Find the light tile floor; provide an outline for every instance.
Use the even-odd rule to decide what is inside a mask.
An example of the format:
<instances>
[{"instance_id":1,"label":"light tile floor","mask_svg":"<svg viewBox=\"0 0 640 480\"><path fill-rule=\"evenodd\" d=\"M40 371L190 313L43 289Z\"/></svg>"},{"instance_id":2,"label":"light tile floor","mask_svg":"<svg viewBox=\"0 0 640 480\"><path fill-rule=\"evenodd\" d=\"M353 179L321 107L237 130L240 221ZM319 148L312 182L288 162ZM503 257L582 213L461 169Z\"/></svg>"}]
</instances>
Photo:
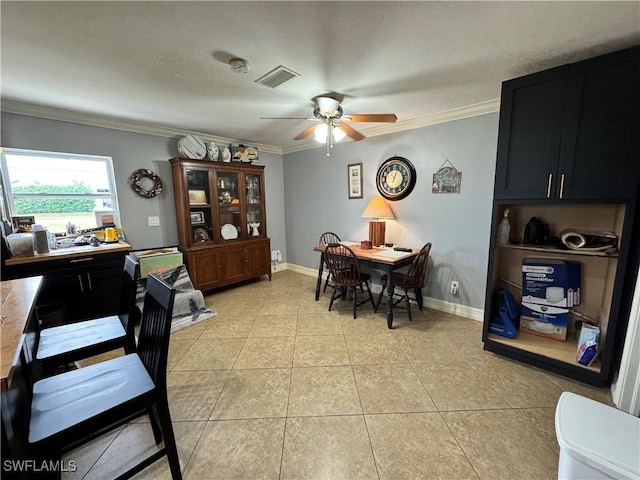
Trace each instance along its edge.
<instances>
[{"instance_id":1,"label":"light tile floor","mask_svg":"<svg viewBox=\"0 0 640 480\"><path fill-rule=\"evenodd\" d=\"M387 330L384 312L374 314L368 304L358 308L358 319L352 319L350 302L337 302L333 312L328 312L328 292L314 301L315 279L287 271L275 273L271 282L264 279L207 296L207 305L220 315L173 334L170 346L168 381L169 401L184 479L443 479L557 479L558 448L554 428L554 408L562 391L569 390L611 405L610 391L589 386L482 351L481 323L432 310L414 311L414 321L409 322L404 311L397 311L393 330ZM74 451L65 458L77 460L78 471L62 476L66 479L104 479L117 477L137 457L156 448L148 422L143 418ZM171 478L165 457L134 478L155 479Z\"/></svg>"}]
</instances>

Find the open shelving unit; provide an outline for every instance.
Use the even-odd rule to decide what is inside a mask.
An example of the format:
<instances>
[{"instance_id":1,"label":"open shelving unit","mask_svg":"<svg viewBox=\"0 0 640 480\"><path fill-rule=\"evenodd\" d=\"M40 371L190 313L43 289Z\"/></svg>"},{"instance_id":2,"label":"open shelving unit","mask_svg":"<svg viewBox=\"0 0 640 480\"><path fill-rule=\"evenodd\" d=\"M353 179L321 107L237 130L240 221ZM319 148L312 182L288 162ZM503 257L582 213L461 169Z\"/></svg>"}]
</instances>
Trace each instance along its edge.
<instances>
[{"instance_id":1,"label":"open shelving unit","mask_svg":"<svg viewBox=\"0 0 640 480\"><path fill-rule=\"evenodd\" d=\"M626 232L624 227L630 216L626 205L622 203L596 204L542 204L536 203L496 201L494 205L494 225L498 223L505 209L510 208L511 238L510 244L498 244L492 241L483 338L485 349L596 385L603 385L608 382L610 363L615 346L614 339L609 339L610 319L617 317L616 284L621 275L621 255L618 249L603 251L573 250L550 245L528 245L521 242L525 225L532 217L536 217L549 225L552 237L567 229L595 232L610 232L617 236L619 246L624 244ZM561 260L580 263L581 269L581 305L570 308L567 341L560 341L520 331L514 340L488 332L488 325L493 319L496 310L494 294L500 289L508 290L514 297L517 303L521 304L522 264L524 259L539 259ZM596 322L601 331L600 358L587 368L576 361L578 344L575 321L587 319ZM498 234L495 226L492 235Z\"/></svg>"}]
</instances>

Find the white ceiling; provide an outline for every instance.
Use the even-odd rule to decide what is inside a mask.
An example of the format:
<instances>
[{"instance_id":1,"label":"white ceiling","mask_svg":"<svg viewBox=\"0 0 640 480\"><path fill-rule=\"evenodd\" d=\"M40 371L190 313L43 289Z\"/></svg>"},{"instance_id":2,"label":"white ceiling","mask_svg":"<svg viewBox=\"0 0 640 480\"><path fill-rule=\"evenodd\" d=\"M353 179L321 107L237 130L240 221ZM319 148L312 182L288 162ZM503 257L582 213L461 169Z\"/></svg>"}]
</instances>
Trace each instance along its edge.
<instances>
[{"instance_id":1,"label":"white ceiling","mask_svg":"<svg viewBox=\"0 0 640 480\"><path fill-rule=\"evenodd\" d=\"M120 122L172 128L295 151L313 142L310 138L296 143L292 138L311 124L302 120L260 120L261 116L311 117L313 96L333 91L344 94L344 113L396 113L399 121L393 128L407 128L447 111L478 104L477 108L495 109L501 81L640 43L640 2L269 2L15 2L1 1L2 107L5 111L27 112L35 106L67 110ZM273 90L257 84L255 80L280 64L301 75ZM235 56L249 60L250 73L241 75L231 72L227 61ZM387 132L390 125L351 124L367 135Z\"/></svg>"}]
</instances>

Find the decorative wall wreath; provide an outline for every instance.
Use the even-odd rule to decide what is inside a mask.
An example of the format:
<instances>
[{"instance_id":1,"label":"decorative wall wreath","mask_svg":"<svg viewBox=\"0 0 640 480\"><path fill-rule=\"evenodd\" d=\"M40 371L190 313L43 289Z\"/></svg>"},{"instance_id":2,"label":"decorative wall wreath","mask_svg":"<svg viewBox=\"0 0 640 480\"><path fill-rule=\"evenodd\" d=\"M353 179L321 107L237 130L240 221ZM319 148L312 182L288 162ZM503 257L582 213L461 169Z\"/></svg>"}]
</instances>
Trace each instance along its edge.
<instances>
[{"instance_id":1,"label":"decorative wall wreath","mask_svg":"<svg viewBox=\"0 0 640 480\"><path fill-rule=\"evenodd\" d=\"M129 182L133 190L139 195L146 198L152 198L159 194L162 190L162 182L159 176L151 170L145 169L139 169L133 172L129 178Z\"/></svg>"}]
</instances>

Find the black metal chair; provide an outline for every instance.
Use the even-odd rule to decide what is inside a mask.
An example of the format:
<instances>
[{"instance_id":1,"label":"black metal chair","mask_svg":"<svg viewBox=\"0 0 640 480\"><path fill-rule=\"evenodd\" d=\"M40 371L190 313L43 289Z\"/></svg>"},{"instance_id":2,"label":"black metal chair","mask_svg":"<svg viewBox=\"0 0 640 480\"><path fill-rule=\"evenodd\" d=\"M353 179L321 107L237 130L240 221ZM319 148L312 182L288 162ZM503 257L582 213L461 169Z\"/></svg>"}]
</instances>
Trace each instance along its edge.
<instances>
[{"instance_id":1,"label":"black metal chair","mask_svg":"<svg viewBox=\"0 0 640 480\"><path fill-rule=\"evenodd\" d=\"M56 367L120 348L124 349L125 353L132 353L135 349L135 342L134 327L139 319L140 312L135 303L136 289L140 276L139 263L127 255L124 264L121 291L116 315L77 322L40 330L37 345L36 360L42 363L45 373L51 373Z\"/></svg>"},{"instance_id":2,"label":"black metal chair","mask_svg":"<svg viewBox=\"0 0 640 480\"><path fill-rule=\"evenodd\" d=\"M344 296L344 292L350 288L352 289L353 301L353 318L356 319L356 310L358 306L370 301L373 308L375 308L373 297L369 285L370 275L361 272L358 260L354 252L349 247L334 243L328 245L324 253L324 258L330 274L334 290L330 300L329 311L331 311L335 300L338 296ZM363 285L367 288L368 298L361 301L357 301L357 287Z\"/></svg>"},{"instance_id":3,"label":"black metal chair","mask_svg":"<svg viewBox=\"0 0 640 480\"><path fill-rule=\"evenodd\" d=\"M173 480L182 479L177 449L168 406L166 386L166 369L175 290L151 274L148 278L137 351L133 353L40 380L30 388L30 365L28 348L21 348L21 359L9 392L2 392L3 431L10 444L9 451L13 460L33 459L38 466L44 463L58 467L48 475L60 479L62 455L144 414L148 414L157 446L163 441L165 446L123 474L118 478L130 478L166 454ZM24 478L33 478L34 472L27 472Z\"/></svg>"},{"instance_id":4,"label":"black metal chair","mask_svg":"<svg viewBox=\"0 0 640 480\"><path fill-rule=\"evenodd\" d=\"M322 246L326 246L332 244L337 244L341 241L340 237L336 234L332 232L325 232L320 236L319 245ZM326 292L327 287L329 283L330 276L330 272L328 272L328 267L324 257L324 253L321 257L321 262L323 262L327 270L327 276L325 280L324 285L323 292ZM320 285L322 281L320 274L318 280L318 285Z\"/></svg>"},{"instance_id":5,"label":"black metal chair","mask_svg":"<svg viewBox=\"0 0 640 480\"><path fill-rule=\"evenodd\" d=\"M406 273L392 272L392 281L393 285L392 300L395 295L395 287L403 288L404 293L399 299L394 302L394 306L405 300L407 312L410 322L412 319L410 305L409 288L414 291L415 298L413 298L422 312L423 306L423 302L422 289L424 285L429 253L431 248L431 243L427 243L421 249ZM388 280L387 273L381 277L382 287L375 309L376 313L385 294L385 286Z\"/></svg>"}]
</instances>

